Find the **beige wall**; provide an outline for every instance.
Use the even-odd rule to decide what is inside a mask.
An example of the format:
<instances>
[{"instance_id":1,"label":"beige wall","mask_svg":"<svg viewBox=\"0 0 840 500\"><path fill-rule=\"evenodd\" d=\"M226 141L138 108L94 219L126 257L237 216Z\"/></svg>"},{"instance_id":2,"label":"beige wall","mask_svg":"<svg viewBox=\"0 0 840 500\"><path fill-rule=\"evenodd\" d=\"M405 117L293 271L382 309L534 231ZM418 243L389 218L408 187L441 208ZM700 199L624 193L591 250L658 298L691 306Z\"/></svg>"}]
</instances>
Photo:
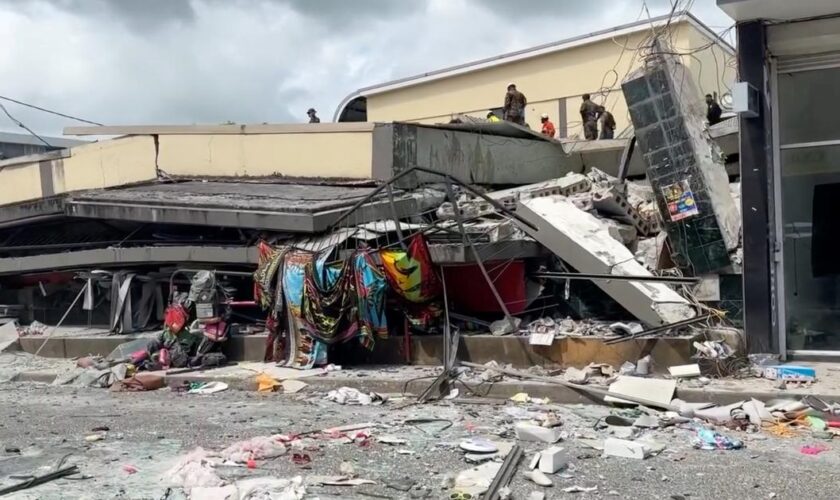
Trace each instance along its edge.
<instances>
[{"instance_id":1,"label":"beige wall","mask_svg":"<svg viewBox=\"0 0 840 500\"><path fill-rule=\"evenodd\" d=\"M9 204L27 200L39 199L42 195L40 169L38 162L30 162L19 164L6 166L0 169L0 205Z\"/></svg>"},{"instance_id":2,"label":"beige wall","mask_svg":"<svg viewBox=\"0 0 840 500\"><path fill-rule=\"evenodd\" d=\"M367 97L368 120L376 122L399 121L415 121L423 123L447 122L454 113L484 117L488 109L502 106L507 83L513 81L529 100L525 118L532 129L540 129L539 116L546 111L556 123L558 99L566 97L567 137L583 136L579 112L582 94L591 93L595 101L606 106L616 118L618 133L631 124L620 86L622 78L641 64L640 55L636 49L647 36L646 31L570 49L403 88ZM695 77L700 76L700 86L705 90L724 86L719 80L725 79L728 87L734 80L734 71L722 71L719 79L715 75L714 55L721 61L726 53L721 47L714 47L714 52L706 50L685 58ZM707 44L711 41L686 21L673 26L671 40L679 50L693 50Z\"/></svg>"},{"instance_id":3,"label":"beige wall","mask_svg":"<svg viewBox=\"0 0 840 500\"><path fill-rule=\"evenodd\" d=\"M278 175L300 177L370 178L372 165L372 140L373 134L372 130L349 132L228 135L160 135L159 167L170 175L189 176L263 176Z\"/></svg>"},{"instance_id":4,"label":"beige wall","mask_svg":"<svg viewBox=\"0 0 840 500\"><path fill-rule=\"evenodd\" d=\"M138 136L104 141L72 148L59 154L50 153L28 157L20 160L13 159L0 163L0 205L7 205L75 191L112 187L157 179L155 163L155 149L152 137ZM39 160L39 158L55 158Z\"/></svg>"},{"instance_id":5,"label":"beige wall","mask_svg":"<svg viewBox=\"0 0 840 500\"><path fill-rule=\"evenodd\" d=\"M157 170L155 164L155 147L153 138L148 136L135 136L97 142L92 144L71 148L69 157L59 162L53 162L53 185L56 194L88 189L94 189L118 186L157 179Z\"/></svg>"}]
</instances>

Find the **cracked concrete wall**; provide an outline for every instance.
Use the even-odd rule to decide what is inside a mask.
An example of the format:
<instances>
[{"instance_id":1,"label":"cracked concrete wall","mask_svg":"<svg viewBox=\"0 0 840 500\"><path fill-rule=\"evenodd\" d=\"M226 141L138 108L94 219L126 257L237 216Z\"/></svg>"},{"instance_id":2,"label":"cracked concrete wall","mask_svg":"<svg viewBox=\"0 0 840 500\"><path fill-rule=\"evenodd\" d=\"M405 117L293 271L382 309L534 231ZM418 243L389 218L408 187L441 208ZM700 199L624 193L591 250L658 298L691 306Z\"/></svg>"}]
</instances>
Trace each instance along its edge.
<instances>
[{"instance_id":1,"label":"cracked concrete wall","mask_svg":"<svg viewBox=\"0 0 840 500\"><path fill-rule=\"evenodd\" d=\"M133 136L92 143L64 150L8 160L0 163L0 206L9 205L83 190L107 188L154 180L157 176L154 160L155 156L154 140L148 136Z\"/></svg>"},{"instance_id":2,"label":"cracked concrete wall","mask_svg":"<svg viewBox=\"0 0 840 500\"><path fill-rule=\"evenodd\" d=\"M396 123L393 127L394 133L393 163L391 171L385 179L416 165L451 174L467 182L482 184L500 184L504 185L536 183L560 177L569 172L581 170L580 157L566 155L561 145L537 139L514 138L462 131L449 130L411 124ZM423 181L440 182L440 178L419 174L400 183L399 187L412 187Z\"/></svg>"}]
</instances>

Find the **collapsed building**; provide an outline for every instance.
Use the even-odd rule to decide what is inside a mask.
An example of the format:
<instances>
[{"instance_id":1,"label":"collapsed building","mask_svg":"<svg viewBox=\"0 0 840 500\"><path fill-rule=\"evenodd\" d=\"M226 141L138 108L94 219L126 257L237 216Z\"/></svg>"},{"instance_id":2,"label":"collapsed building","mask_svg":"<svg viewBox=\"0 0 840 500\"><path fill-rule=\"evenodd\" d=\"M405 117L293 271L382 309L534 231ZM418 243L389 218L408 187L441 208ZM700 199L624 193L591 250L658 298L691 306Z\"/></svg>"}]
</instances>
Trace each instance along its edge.
<instances>
[{"instance_id":1,"label":"collapsed building","mask_svg":"<svg viewBox=\"0 0 840 500\"><path fill-rule=\"evenodd\" d=\"M497 358L516 364L586 364L593 361L617 363L652 353L675 365L690 355L692 336L684 328L740 325L738 177L730 176L734 130L725 122L708 131L704 126L699 93L679 61L660 55L628 77L622 85L636 133L632 139L575 143L548 138L515 124L469 119L457 124L377 123L267 125L78 127L65 130L68 135L117 136L77 147L0 162L0 297L2 321L19 321L23 349L47 356L108 355L116 344L137 338L139 347L164 334L188 331L199 337L202 353L216 347L229 358L263 359L293 366L390 361L448 363L460 354L474 361ZM668 348L647 340L674 335Z\"/></svg>"}]
</instances>

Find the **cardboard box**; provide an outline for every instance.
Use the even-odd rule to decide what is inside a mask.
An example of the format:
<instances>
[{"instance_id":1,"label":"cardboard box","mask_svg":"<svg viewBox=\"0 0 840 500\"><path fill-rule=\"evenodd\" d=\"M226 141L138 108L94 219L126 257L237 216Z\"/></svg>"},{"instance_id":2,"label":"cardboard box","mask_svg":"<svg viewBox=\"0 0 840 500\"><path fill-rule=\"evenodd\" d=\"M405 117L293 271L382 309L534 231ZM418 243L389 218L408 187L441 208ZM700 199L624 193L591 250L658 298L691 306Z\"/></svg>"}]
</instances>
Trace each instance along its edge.
<instances>
[{"instance_id":1,"label":"cardboard box","mask_svg":"<svg viewBox=\"0 0 840 500\"><path fill-rule=\"evenodd\" d=\"M775 380L806 381L816 381L816 372L814 368L796 365L780 365L776 366L765 367L763 374L764 378Z\"/></svg>"}]
</instances>

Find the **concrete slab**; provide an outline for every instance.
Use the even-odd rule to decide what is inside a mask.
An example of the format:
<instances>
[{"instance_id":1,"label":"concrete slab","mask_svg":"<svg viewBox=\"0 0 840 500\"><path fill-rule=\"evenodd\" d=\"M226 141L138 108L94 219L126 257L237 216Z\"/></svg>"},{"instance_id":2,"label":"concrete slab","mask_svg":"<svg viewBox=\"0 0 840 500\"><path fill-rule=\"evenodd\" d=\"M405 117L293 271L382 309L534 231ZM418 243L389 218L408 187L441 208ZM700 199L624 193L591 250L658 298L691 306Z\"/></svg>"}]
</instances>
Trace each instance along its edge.
<instances>
[{"instance_id":1,"label":"concrete slab","mask_svg":"<svg viewBox=\"0 0 840 500\"><path fill-rule=\"evenodd\" d=\"M579 172L582 168L579 157L567 155L560 144L539 138L502 137L480 133L434 126L403 123L383 124L383 131L392 130L391 138L382 133L383 140L380 144L374 137L374 179L385 180L416 165L422 166L455 176L467 182L486 185L501 184L509 185L540 182L559 177L569 172ZM410 188L425 182L441 182L441 177L417 173L401 179L399 186Z\"/></svg>"},{"instance_id":2,"label":"concrete slab","mask_svg":"<svg viewBox=\"0 0 840 500\"><path fill-rule=\"evenodd\" d=\"M140 264L167 263L249 264L256 264L258 259L256 247L185 246L144 246L142 247L114 248L104 248L58 253L51 253L29 256L4 258L0 259L0 275L7 275L63 269L135 265Z\"/></svg>"},{"instance_id":3,"label":"concrete slab","mask_svg":"<svg viewBox=\"0 0 840 500\"><path fill-rule=\"evenodd\" d=\"M547 197L520 201L516 212L538 229L534 230L523 224L522 229L580 272L629 276L653 276L646 268L637 262L629 250L610 236L608 231L595 217L577 208L568 200L558 197ZM652 326L676 322L693 317L697 314L686 300L665 284L599 280L593 282L641 321Z\"/></svg>"},{"instance_id":4,"label":"concrete slab","mask_svg":"<svg viewBox=\"0 0 840 500\"><path fill-rule=\"evenodd\" d=\"M282 231L313 233L323 231L355 203L371 192L373 188L348 186L330 186L306 184L278 184L235 182L182 182L184 183L154 184L109 190L94 191L75 195L64 202L67 216L148 222L270 229ZM381 198L362 207L348 219L347 224L361 223L393 216L390 204ZM414 198L397 196L394 203L398 217L405 217L416 213L417 203Z\"/></svg>"}]
</instances>

